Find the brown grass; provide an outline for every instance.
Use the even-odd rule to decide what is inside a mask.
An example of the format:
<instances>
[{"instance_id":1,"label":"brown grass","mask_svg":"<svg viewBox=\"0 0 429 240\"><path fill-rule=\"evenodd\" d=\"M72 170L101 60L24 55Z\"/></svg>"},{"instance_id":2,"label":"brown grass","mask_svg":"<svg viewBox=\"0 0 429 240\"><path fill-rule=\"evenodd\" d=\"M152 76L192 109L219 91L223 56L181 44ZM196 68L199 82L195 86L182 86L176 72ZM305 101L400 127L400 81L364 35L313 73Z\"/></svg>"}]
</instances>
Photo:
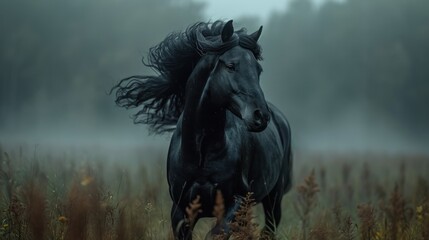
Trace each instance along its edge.
<instances>
[{"instance_id":1,"label":"brown grass","mask_svg":"<svg viewBox=\"0 0 429 240\"><path fill-rule=\"evenodd\" d=\"M165 180L164 164L159 168L140 163L124 162L107 162L88 157L89 160L81 160L73 155L58 156L50 155L37 157L22 150L16 151L11 150L0 153L0 240L58 239L106 240L115 239L173 239L169 217L171 204ZM429 166L429 159L421 156L343 156L333 155L331 160L319 161L320 156L298 156L295 168L295 178L299 184L286 196L282 204L283 218L277 233L276 239L355 240L365 239L382 240L414 239L418 240L429 239L429 178L426 171ZM241 206L236 216L236 221L229 223L232 230L232 239L265 239L259 235L264 222L263 213L259 207L255 207L253 196L250 192L245 198L241 199ZM203 218L197 226L199 230L193 233L194 239L204 239L205 234L215 224L222 222L225 214L225 207L221 191L217 192L213 212L215 218L208 223ZM203 203L197 197L189 205L186 212L188 224L194 224ZM225 234L220 234L213 239L225 239ZM324 190L319 192L318 178ZM165 158L156 161L163 163ZM314 169L308 175L308 169ZM390 166L387 172L385 166Z\"/></svg>"},{"instance_id":2,"label":"brown grass","mask_svg":"<svg viewBox=\"0 0 429 240\"><path fill-rule=\"evenodd\" d=\"M297 200L294 205L296 211L301 221L302 235L302 239L307 239L307 234L310 223L310 214L313 209L316 205L317 201L317 194L319 191L318 183L317 185L315 178L315 173L314 168L311 172L297 188L297 194L298 192Z\"/></svg>"},{"instance_id":3,"label":"brown grass","mask_svg":"<svg viewBox=\"0 0 429 240\"><path fill-rule=\"evenodd\" d=\"M339 240L350 240L355 239L356 234L356 230L355 225L352 220L352 218L349 214L345 213L344 212L340 204L337 202L334 206L332 210L332 212L334 216L334 223L336 227L335 228L334 233L336 233Z\"/></svg>"},{"instance_id":4,"label":"brown grass","mask_svg":"<svg viewBox=\"0 0 429 240\"><path fill-rule=\"evenodd\" d=\"M361 204L357 206L358 211L358 215L360 222L359 228L361 237L362 240L368 240L375 239L377 230L376 227L375 211L374 207L370 204Z\"/></svg>"},{"instance_id":5,"label":"brown grass","mask_svg":"<svg viewBox=\"0 0 429 240\"><path fill-rule=\"evenodd\" d=\"M29 230L31 233L32 239L39 240L44 239L46 232L47 226L45 210L46 212L46 203L44 185L42 181L30 181L26 183L23 189L23 199L25 207L25 217L28 224Z\"/></svg>"},{"instance_id":6,"label":"brown grass","mask_svg":"<svg viewBox=\"0 0 429 240\"><path fill-rule=\"evenodd\" d=\"M386 216L387 228L387 237L392 240L404 239L404 235L408 229L409 219L411 216L412 210L407 208L405 200L400 191L400 187L396 184L387 203L381 204L380 209L384 212Z\"/></svg>"},{"instance_id":7,"label":"brown grass","mask_svg":"<svg viewBox=\"0 0 429 240\"><path fill-rule=\"evenodd\" d=\"M254 217L252 209L255 205L255 202L253 197L253 193L249 192L243 199L237 199L237 201L241 201L240 206L238 210L235 215L235 221L230 224L231 229L233 238L239 240L251 240L258 239L259 235L258 234L258 230L257 225L254 221Z\"/></svg>"}]
</instances>

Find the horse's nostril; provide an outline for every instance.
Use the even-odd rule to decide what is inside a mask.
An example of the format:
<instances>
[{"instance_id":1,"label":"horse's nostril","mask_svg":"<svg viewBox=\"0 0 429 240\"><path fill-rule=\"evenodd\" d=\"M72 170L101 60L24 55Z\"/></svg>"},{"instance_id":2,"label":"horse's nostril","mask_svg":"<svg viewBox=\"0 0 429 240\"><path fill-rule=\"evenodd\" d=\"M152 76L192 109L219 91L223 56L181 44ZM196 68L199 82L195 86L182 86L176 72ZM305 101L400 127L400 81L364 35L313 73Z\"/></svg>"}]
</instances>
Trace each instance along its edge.
<instances>
[{"instance_id":1,"label":"horse's nostril","mask_svg":"<svg viewBox=\"0 0 429 240\"><path fill-rule=\"evenodd\" d=\"M255 119L261 119L262 118L262 114L261 110L257 109L256 111L255 109L254 115Z\"/></svg>"},{"instance_id":2,"label":"horse's nostril","mask_svg":"<svg viewBox=\"0 0 429 240\"><path fill-rule=\"evenodd\" d=\"M262 111L258 109L254 111L254 117L255 121L259 121L262 120L263 116L262 112L260 112Z\"/></svg>"}]
</instances>

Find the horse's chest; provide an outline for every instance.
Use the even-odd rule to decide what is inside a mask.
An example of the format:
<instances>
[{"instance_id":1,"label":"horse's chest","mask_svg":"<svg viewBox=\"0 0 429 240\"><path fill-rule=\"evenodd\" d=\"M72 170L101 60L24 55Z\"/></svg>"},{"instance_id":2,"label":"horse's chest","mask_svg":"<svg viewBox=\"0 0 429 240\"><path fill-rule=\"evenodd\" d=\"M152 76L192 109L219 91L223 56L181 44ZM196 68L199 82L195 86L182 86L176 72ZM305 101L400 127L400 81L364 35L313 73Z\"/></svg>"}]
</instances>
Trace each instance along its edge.
<instances>
[{"instance_id":1,"label":"horse's chest","mask_svg":"<svg viewBox=\"0 0 429 240\"><path fill-rule=\"evenodd\" d=\"M203 177L207 180L213 183L222 183L230 181L236 176L237 172L237 162L239 161L231 156L220 156L216 154L206 154L203 158L202 164L197 170L196 174Z\"/></svg>"}]
</instances>

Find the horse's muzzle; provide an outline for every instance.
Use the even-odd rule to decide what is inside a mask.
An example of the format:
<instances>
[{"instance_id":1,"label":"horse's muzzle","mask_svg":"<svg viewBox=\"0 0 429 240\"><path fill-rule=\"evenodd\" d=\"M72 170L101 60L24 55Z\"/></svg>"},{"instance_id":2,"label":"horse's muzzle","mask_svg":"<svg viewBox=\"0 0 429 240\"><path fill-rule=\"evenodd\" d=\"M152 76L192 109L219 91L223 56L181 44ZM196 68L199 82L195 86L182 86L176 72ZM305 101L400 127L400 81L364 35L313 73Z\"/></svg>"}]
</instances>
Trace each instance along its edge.
<instances>
[{"instance_id":1,"label":"horse's muzzle","mask_svg":"<svg viewBox=\"0 0 429 240\"><path fill-rule=\"evenodd\" d=\"M270 114L268 113L263 113L260 109L256 109L253 114L253 121L247 123L247 127L249 131L254 132L260 132L264 130L267 126L270 120Z\"/></svg>"}]
</instances>

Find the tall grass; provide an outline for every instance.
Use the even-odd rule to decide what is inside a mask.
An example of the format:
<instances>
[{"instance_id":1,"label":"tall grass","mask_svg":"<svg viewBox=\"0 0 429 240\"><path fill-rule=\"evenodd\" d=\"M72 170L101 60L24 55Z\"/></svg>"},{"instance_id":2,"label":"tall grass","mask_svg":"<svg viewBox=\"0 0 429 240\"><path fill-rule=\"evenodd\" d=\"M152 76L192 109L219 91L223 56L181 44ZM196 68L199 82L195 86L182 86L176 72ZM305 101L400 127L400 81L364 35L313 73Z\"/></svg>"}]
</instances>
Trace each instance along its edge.
<instances>
[{"instance_id":1,"label":"tall grass","mask_svg":"<svg viewBox=\"0 0 429 240\"><path fill-rule=\"evenodd\" d=\"M0 147L0 239L10 240L15 239L78 239L87 240L116 239L173 239L169 218L171 204L166 182L164 157L146 158L139 162L128 160L122 157L112 161L105 160L102 153L59 154L54 151L43 154L36 154L31 150ZM283 218L277 232L277 239L320 240L387 239L391 240L408 239L429 239L429 158L422 156L405 156L366 154L351 154L347 155L329 154L296 155L294 173L294 186L282 202ZM259 235L263 225L263 212L260 205L256 206L251 192L241 200L241 206L233 222L228 223L233 239L268 239ZM213 212L215 218L200 220L192 234L195 239L203 239L210 229L224 220L225 208L221 192L217 192ZM186 225L193 226L203 203L198 198L188 204ZM223 239L227 237L223 231L212 239Z\"/></svg>"}]
</instances>

